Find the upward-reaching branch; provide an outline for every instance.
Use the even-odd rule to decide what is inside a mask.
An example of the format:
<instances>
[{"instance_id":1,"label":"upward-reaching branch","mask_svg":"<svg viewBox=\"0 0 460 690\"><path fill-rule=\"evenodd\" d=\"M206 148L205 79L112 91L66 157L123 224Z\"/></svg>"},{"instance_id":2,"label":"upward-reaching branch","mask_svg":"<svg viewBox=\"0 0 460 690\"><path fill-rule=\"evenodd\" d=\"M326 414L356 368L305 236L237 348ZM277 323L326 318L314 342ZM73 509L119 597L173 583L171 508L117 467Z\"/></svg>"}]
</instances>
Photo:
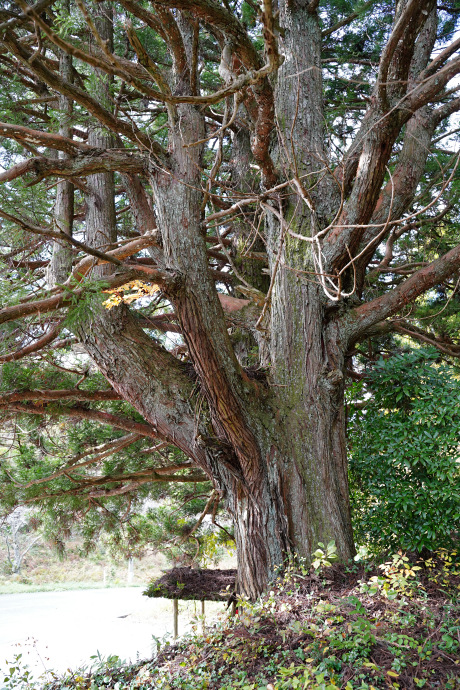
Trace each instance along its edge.
<instances>
[{"instance_id":1,"label":"upward-reaching branch","mask_svg":"<svg viewBox=\"0 0 460 690\"><path fill-rule=\"evenodd\" d=\"M432 0L425 0L421 3L410 0L397 21L393 32L394 38L387 46L388 50L383 56L382 67L376 87L377 91L381 90L380 97L374 97L353 145L353 152L349 154L345 174L345 187L350 183L352 171L358 169L350 196L344 205L342 212L327 236L324 249L329 270L338 270L349 261L350 252L354 252L361 241L364 231L374 212L386 172L386 167L392 153L394 143L404 123L410 119L412 112L407 109L406 95L401 96L401 84L407 92L408 78L417 37L424 24L431 22ZM393 60L397 62L395 52L399 45L405 56L393 77L390 68ZM387 92L390 93L389 79L393 85L396 103L386 104ZM418 107L423 106L420 100Z\"/></svg>"}]
</instances>

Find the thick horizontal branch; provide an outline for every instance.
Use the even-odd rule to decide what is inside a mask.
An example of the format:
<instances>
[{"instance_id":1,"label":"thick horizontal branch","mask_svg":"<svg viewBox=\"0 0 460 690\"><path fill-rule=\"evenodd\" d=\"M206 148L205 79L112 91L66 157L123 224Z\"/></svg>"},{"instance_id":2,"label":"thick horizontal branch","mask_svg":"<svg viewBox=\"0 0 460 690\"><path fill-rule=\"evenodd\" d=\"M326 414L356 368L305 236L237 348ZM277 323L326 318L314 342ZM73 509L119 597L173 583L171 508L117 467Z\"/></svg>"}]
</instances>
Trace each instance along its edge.
<instances>
[{"instance_id":1,"label":"thick horizontal branch","mask_svg":"<svg viewBox=\"0 0 460 690\"><path fill-rule=\"evenodd\" d=\"M164 440L154 427L148 424L135 421L123 416L110 413L99 410L89 409L77 406L69 407L52 404L14 403L6 403L0 402L0 409L15 412L38 415L42 416L46 415L60 417L65 417L75 419L83 419L97 422L130 432L133 432L146 437Z\"/></svg>"},{"instance_id":2,"label":"thick horizontal branch","mask_svg":"<svg viewBox=\"0 0 460 690\"><path fill-rule=\"evenodd\" d=\"M141 438L137 433L128 433L127 435L87 449L76 455L71 458L66 465L67 468L76 465L85 458L89 456L100 457L106 453L110 452L114 452L114 448L118 447L122 443L133 443ZM166 444L160 443L153 447L154 448L158 447L161 448Z\"/></svg>"},{"instance_id":3,"label":"thick horizontal branch","mask_svg":"<svg viewBox=\"0 0 460 690\"><path fill-rule=\"evenodd\" d=\"M16 165L0 174L0 183L10 181L31 173L36 177L31 184L36 184L43 179L54 175L63 178L77 178L100 172L108 172L115 171L129 173L144 173L146 161L143 156L125 149L111 149L101 150L87 147L88 151L85 155L79 149L77 155L70 159L54 159L43 157L34 157Z\"/></svg>"},{"instance_id":4,"label":"thick horizontal branch","mask_svg":"<svg viewBox=\"0 0 460 690\"><path fill-rule=\"evenodd\" d=\"M183 333L178 323L172 323L177 318L175 314L158 314L160 315L155 315L143 317L138 317L138 324L144 329L155 329L162 332Z\"/></svg>"},{"instance_id":5,"label":"thick horizontal branch","mask_svg":"<svg viewBox=\"0 0 460 690\"><path fill-rule=\"evenodd\" d=\"M460 244L446 254L418 271L391 291L375 299L352 310L345 318L347 322L347 328L351 343L365 336L368 329L379 322L399 312L407 305L413 303L415 299L453 274L460 268Z\"/></svg>"},{"instance_id":6,"label":"thick horizontal branch","mask_svg":"<svg viewBox=\"0 0 460 690\"><path fill-rule=\"evenodd\" d=\"M72 472L95 464L132 444L142 438L139 434L131 433L101 446L101 450L97 454L93 448L91 453L81 454L84 455L93 455L89 459L79 462L73 458L63 467L49 475L36 480L32 480L24 484L21 484L21 488L25 489L36 485L45 484L53 480Z\"/></svg>"},{"instance_id":7,"label":"thick horizontal branch","mask_svg":"<svg viewBox=\"0 0 460 690\"><path fill-rule=\"evenodd\" d=\"M210 481L204 473L197 472L186 475L159 475L153 470L145 473L143 477L135 478L131 479L130 475L121 476L116 480L109 477L103 477L101 483L110 483L115 481L131 481L129 483L117 488L106 489L95 491L91 491L88 495L89 498L100 498L124 494L135 490L140 486L144 484L155 483L198 483Z\"/></svg>"},{"instance_id":8,"label":"thick horizontal branch","mask_svg":"<svg viewBox=\"0 0 460 690\"><path fill-rule=\"evenodd\" d=\"M85 288L81 287L74 290L66 290L42 299L30 302L21 303L10 307L6 307L0 310L0 324L24 318L31 315L39 313L42 314L73 305L85 294ZM102 282L105 288L116 288L139 276L138 272L132 271L128 272L116 273L110 276L105 277Z\"/></svg>"},{"instance_id":9,"label":"thick horizontal branch","mask_svg":"<svg viewBox=\"0 0 460 690\"><path fill-rule=\"evenodd\" d=\"M0 405L11 403L36 400L41 401L65 401L70 400L90 402L109 401L122 399L120 395L114 390L98 391L87 391L76 388L65 390L32 390L18 391L0 396Z\"/></svg>"},{"instance_id":10,"label":"thick horizontal branch","mask_svg":"<svg viewBox=\"0 0 460 690\"><path fill-rule=\"evenodd\" d=\"M76 282L80 282L87 273L95 264L93 257L98 259L97 264L113 263L128 270L133 270L132 266L124 264L123 260L148 247L157 246L156 256L160 262L163 256L158 247L158 232L154 231L136 238L128 243L107 252L103 252L78 241L74 237L63 232L57 232L51 229L35 225L30 219L17 217L0 210L0 217L17 225L28 232L70 244L90 255L79 261L74 268L65 285L72 288ZM137 266L137 270L146 272L160 282L168 279L168 275L153 268L148 268Z\"/></svg>"},{"instance_id":11,"label":"thick horizontal branch","mask_svg":"<svg viewBox=\"0 0 460 690\"><path fill-rule=\"evenodd\" d=\"M11 361L16 361L42 349L55 340L58 336L62 326L62 320L60 320L57 325L52 327L43 335L28 345L8 354L0 356L0 363L3 363Z\"/></svg>"},{"instance_id":12,"label":"thick horizontal branch","mask_svg":"<svg viewBox=\"0 0 460 690\"><path fill-rule=\"evenodd\" d=\"M53 493L45 493L26 500L25 503L29 503L47 499L52 499L65 496L78 495L88 499L103 498L107 498L112 496L121 495L135 491L144 484L173 482L178 483L200 483L210 480L204 473L197 472L186 475L173 475L163 476L157 475L153 469L151 472L142 477L135 479L130 479L130 475L122 475L116 480L109 475L108 476L99 478L90 484L86 483L71 489ZM122 481L127 481L128 483L114 488L100 489L92 488L104 483L109 484Z\"/></svg>"},{"instance_id":13,"label":"thick horizontal branch","mask_svg":"<svg viewBox=\"0 0 460 690\"><path fill-rule=\"evenodd\" d=\"M392 325L393 330L403 335L406 335L417 341L434 347L445 354L452 357L460 357L460 345L456 345L452 343L441 342L434 334L426 332L413 324L402 320L396 320Z\"/></svg>"},{"instance_id":14,"label":"thick horizontal branch","mask_svg":"<svg viewBox=\"0 0 460 690\"><path fill-rule=\"evenodd\" d=\"M88 152L97 153L97 150L86 144L55 133L44 132L27 127L0 122L0 136L13 139L21 143L34 146L43 146L62 151L70 155L74 155L80 152Z\"/></svg>"},{"instance_id":15,"label":"thick horizontal branch","mask_svg":"<svg viewBox=\"0 0 460 690\"><path fill-rule=\"evenodd\" d=\"M50 5L53 0L38 0L38 2L33 5L24 9L24 10L19 16L11 18L0 24L0 33L3 32L10 31L14 28L22 24L30 19L30 12L36 12L40 13Z\"/></svg>"},{"instance_id":16,"label":"thick horizontal branch","mask_svg":"<svg viewBox=\"0 0 460 690\"><path fill-rule=\"evenodd\" d=\"M404 105L413 112L434 100L443 90L449 81L460 73L460 58L456 58L448 62L444 67L434 74L421 82L419 86L410 94Z\"/></svg>"}]
</instances>

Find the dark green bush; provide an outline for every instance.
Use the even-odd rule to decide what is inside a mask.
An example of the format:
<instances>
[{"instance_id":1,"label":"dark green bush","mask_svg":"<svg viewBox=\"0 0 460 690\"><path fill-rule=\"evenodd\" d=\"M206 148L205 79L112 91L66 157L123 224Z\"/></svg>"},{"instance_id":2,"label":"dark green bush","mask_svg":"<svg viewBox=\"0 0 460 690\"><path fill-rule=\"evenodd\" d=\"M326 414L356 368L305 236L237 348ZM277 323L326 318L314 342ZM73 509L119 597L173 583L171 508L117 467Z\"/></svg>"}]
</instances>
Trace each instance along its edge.
<instances>
[{"instance_id":1,"label":"dark green bush","mask_svg":"<svg viewBox=\"0 0 460 690\"><path fill-rule=\"evenodd\" d=\"M460 534L460 376L452 367L437 362L438 355L431 350L419 350L379 362L370 375L369 390L372 396L364 409L351 408L352 413L349 427L351 495L356 541L360 543L368 543L373 549L399 548L418 551L452 546Z\"/></svg>"}]
</instances>

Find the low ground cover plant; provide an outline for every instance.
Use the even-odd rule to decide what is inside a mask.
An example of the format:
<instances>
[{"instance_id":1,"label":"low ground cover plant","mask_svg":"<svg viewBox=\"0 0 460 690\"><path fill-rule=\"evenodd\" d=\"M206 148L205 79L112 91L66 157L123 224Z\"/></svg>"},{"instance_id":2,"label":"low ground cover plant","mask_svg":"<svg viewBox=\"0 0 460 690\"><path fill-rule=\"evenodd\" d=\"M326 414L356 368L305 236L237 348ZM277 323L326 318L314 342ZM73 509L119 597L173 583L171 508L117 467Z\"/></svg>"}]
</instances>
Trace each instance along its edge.
<instances>
[{"instance_id":1,"label":"low ground cover plant","mask_svg":"<svg viewBox=\"0 0 460 690\"><path fill-rule=\"evenodd\" d=\"M27 678L19 683L22 672L17 664L15 685L6 678L4 689L85 690L108 688L115 690L146 690L151 687L166 690L286 690L290 689L329 690L377 690L385 688L408 689L418 688L454 690L460 687L460 560L457 551L440 550L423 559L400 552L388 557L378 565L368 560L355 561L346 566L334 564L320 568L310 568L301 562L291 563L272 585L271 589L254 603L240 600L236 617L226 616L204 635L197 633L182 639L178 644L165 644L152 659L126 664L116 657L93 660L93 668L49 679L37 686Z\"/></svg>"}]
</instances>

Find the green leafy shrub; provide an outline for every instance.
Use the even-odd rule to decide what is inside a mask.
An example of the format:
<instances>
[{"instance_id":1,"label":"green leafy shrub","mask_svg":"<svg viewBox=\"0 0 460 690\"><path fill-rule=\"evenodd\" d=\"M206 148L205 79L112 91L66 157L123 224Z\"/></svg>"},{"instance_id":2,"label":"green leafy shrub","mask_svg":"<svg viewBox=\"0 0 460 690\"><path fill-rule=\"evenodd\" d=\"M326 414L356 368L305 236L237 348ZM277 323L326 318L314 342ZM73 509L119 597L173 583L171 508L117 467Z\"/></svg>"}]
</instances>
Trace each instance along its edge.
<instances>
[{"instance_id":1,"label":"green leafy shrub","mask_svg":"<svg viewBox=\"0 0 460 690\"><path fill-rule=\"evenodd\" d=\"M370 389L373 395L366 407L352 412L350 428L350 475L355 534L358 542L370 544L374 549L400 548L420 552L424 547L430 550L452 547L460 530L460 377L453 368L437 362L437 354L430 350L420 350L377 363L370 375Z\"/></svg>"},{"instance_id":2,"label":"green leafy shrub","mask_svg":"<svg viewBox=\"0 0 460 690\"><path fill-rule=\"evenodd\" d=\"M321 542L318 543L318 548L312 555L314 559L312 562L312 566L317 570L321 569L322 567L326 567L331 566L331 561L338 559L337 552L337 548L334 541L332 540L326 546Z\"/></svg>"}]
</instances>

